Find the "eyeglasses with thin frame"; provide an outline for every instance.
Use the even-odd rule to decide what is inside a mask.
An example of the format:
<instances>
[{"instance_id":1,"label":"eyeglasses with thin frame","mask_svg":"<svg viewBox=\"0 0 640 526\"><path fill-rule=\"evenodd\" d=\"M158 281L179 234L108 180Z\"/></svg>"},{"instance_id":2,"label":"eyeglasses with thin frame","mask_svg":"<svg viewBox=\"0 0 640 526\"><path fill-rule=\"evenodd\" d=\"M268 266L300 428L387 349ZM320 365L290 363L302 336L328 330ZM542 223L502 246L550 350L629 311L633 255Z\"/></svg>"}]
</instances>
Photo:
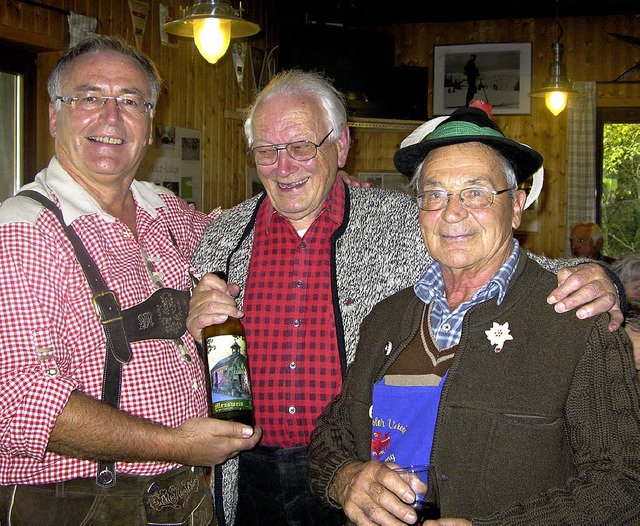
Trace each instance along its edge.
<instances>
[{"instance_id":1,"label":"eyeglasses with thin frame","mask_svg":"<svg viewBox=\"0 0 640 526\"><path fill-rule=\"evenodd\" d=\"M508 188L501 190L494 190L484 187L469 187L463 189L456 193L449 193L442 189L434 189L428 190L414 197L420 209L427 211L435 211L443 209L448 205L451 196L458 195L461 204L468 209L481 209L490 207L494 203L495 197L512 189Z\"/></svg>"},{"instance_id":2,"label":"eyeglasses with thin frame","mask_svg":"<svg viewBox=\"0 0 640 526\"><path fill-rule=\"evenodd\" d=\"M289 143L277 145L269 145L257 146L250 149L248 153L253 156L255 163L259 165L266 166L275 164L278 160L280 151L284 150L293 159L299 161L306 161L314 158L317 154L317 150L326 141L333 131L332 128L323 139L317 144L307 140L297 141Z\"/></svg>"},{"instance_id":3,"label":"eyeglasses with thin frame","mask_svg":"<svg viewBox=\"0 0 640 526\"><path fill-rule=\"evenodd\" d=\"M140 96L135 94L129 94L117 97L111 96L105 96L95 93L87 92L71 97L58 95L55 98L70 106L74 109L88 112L100 110L106 104L108 100L114 100L117 107L123 111L132 114L150 114L154 107L152 103L145 100Z\"/></svg>"}]
</instances>

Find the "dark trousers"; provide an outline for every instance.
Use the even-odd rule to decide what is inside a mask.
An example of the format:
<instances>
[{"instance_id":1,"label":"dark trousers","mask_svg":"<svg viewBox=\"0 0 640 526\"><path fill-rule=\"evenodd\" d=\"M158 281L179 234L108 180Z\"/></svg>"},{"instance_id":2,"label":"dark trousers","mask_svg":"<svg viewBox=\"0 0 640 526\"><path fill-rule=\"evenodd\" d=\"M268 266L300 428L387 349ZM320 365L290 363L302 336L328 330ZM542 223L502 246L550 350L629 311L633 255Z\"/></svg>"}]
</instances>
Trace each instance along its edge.
<instances>
[{"instance_id":1,"label":"dark trousers","mask_svg":"<svg viewBox=\"0 0 640 526\"><path fill-rule=\"evenodd\" d=\"M337 510L322 506L311 492L308 481L307 468L307 447L299 447L286 449L262 446L258 446L252 450L243 452L239 456L239 498L235 526L340 526L346 523L346 517Z\"/></svg>"}]
</instances>

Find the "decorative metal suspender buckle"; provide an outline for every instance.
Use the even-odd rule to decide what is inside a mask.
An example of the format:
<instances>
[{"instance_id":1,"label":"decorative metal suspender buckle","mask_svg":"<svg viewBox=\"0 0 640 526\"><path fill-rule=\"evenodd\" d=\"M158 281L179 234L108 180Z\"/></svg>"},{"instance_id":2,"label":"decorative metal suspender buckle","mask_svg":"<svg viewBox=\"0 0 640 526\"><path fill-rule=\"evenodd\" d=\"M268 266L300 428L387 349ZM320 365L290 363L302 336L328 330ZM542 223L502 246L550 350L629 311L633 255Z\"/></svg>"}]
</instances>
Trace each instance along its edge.
<instances>
[{"instance_id":1,"label":"decorative metal suspender buckle","mask_svg":"<svg viewBox=\"0 0 640 526\"><path fill-rule=\"evenodd\" d=\"M118 298L116 294L113 290L106 290L93 295L92 300L95 312L99 317L103 324L107 324L119 321L123 319L120 310L120 306Z\"/></svg>"}]
</instances>

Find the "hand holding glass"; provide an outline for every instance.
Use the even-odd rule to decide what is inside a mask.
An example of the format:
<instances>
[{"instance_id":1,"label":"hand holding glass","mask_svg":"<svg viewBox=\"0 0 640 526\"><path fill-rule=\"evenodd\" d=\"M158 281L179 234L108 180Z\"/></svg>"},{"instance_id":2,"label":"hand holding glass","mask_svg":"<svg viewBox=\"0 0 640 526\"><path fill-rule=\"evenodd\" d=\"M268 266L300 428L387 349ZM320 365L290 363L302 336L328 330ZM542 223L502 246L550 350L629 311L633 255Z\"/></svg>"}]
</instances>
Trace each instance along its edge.
<instances>
[{"instance_id":1,"label":"hand holding glass","mask_svg":"<svg viewBox=\"0 0 640 526\"><path fill-rule=\"evenodd\" d=\"M393 468L395 472L399 474L404 481L409 484L416 495L416 501L411 505L416 512L418 517L416 524L421 525L425 520L432 519L436 519L440 517L440 512L437 500L437 494L434 483L430 488L429 481L429 476L433 469L430 465L416 465L414 466L409 466Z\"/></svg>"}]
</instances>

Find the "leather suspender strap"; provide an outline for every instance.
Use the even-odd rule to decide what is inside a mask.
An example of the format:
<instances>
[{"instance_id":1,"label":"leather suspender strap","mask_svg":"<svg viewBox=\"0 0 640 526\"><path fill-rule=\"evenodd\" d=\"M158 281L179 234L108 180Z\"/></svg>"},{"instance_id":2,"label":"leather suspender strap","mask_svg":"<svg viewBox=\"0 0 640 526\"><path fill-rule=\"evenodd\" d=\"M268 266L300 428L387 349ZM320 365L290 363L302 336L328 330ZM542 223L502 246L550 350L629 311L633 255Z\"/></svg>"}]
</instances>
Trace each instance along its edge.
<instances>
[{"instance_id":1,"label":"leather suspender strap","mask_svg":"<svg viewBox=\"0 0 640 526\"><path fill-rule=\"evenodd\" d=\"M95 312L100 318L106 337L107 347L101 400L114 407L119 407L122 372L122 364L130 361L132 357L132 352L126 335L119 303L116 293L108 289L97 267L74 229L65 223L61 211L50 199L36 191L24 190L16 194L31 198L39 202L53 213L60 222L74 249L76 257L83 271L93 293L92 300ZM112 487L116 482L115 462L99 461L96 479L96 484L102 487Z\"/></svg>"}]
</instances>

